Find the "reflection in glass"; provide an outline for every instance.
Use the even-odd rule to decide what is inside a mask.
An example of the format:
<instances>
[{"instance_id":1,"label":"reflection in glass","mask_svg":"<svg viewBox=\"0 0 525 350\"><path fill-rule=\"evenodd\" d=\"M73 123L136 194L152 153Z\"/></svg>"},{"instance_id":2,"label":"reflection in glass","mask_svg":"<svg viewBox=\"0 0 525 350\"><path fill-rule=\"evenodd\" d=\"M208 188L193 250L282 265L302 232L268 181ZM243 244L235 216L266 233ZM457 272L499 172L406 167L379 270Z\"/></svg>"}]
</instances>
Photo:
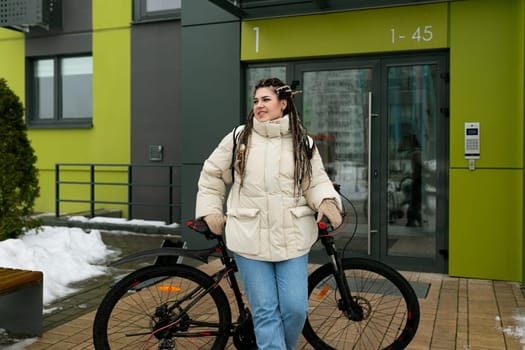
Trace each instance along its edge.
<instances>
[{"instance_id":1,"label":"reflection in glass","mask_svg":"<svg viewBox=\"0 0 525 350\"><path fill-rule=\"evenodd\" d=\"M54 61L51 59L42 59L34 62L34 80L33 84L34 90L34 107L36 119L54 119L54 101L55 97L54 92L54 78L55 74L54 69Z\"/></svg>"},{"instance_id":2,"label":"reflection in glass","mask_svg":"<svg viewBox=\"0 0 525 350\"><path fill-rule=\"evenodd\" d=\"M61 61L62 83L62 118L92 118L92 77L93 73L92 66L92 57L76 57L74 58L65 58Z\"/></svg>"},{"instance_id":3,"label":"reflection in glass","mask_svg":"<svg viewBox=\"0 0 525 350\"><path fill-rule=\"evenodd\" d=\"M388 227L389 255L424 257L434 257L436 242L436 168L437 92L437 67L433 65L415 65L388 68L388 191L387 195L388 207Z\"/></svg>"},{"instance_id":4,"label":"reflection in glass","mask_svg":"<svg viewBox=\"0 0 525 350\"><path fill-rule=\"evenodd\" d=\"M307 72L303 73L303 120L309 134L314 138L326 169L332 179L341 185L341 191L344 195L352 200L357 212L357 231L349 247L350 251L358 251L362 254L368 251L368 237L366 212L368 191L367 173L368 163L368 132L367 128L368 106L368 93L370 89L372 74L371 69L350 69L348 70L318 71ZM341 235L350 236L354 231L354 225L349 225ZM345 236L338 242L346 242ZM355 217L351 220L355 224Z\"/></svg>"}]
</instances>

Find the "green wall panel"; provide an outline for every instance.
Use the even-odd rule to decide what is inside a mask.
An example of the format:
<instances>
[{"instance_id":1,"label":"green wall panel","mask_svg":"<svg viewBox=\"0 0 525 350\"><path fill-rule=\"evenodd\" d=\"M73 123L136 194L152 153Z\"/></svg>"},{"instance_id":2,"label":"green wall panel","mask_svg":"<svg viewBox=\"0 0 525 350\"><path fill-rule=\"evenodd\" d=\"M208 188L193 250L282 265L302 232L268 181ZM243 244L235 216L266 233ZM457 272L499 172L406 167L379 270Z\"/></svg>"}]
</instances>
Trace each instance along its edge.
<instances>
[{"instance_id":1,"label":"green wall panel","mask_svg":"<svg viewBox=\"0 0 525 350\"><path fill-rule=\"evenodd\" d=\"M523 0L507 0L504 6L501 2L486 0L471 0L451 3L450 36L450 50L451 82L450 89L451 123L450 127L451 141L451 153L450 157L451 167L468 167L463 155L464 146L463 142L464 122L480 121L481 139L481 157L477 162L477 166L484 167L511 168L523 168L523 154L523 25Z\"/></svg>"},{"instance_id":2,"label":"green wall panel","mask_svg":"<svg viewBox=\"0 0 525 350\"><path fill-rule=\"evenodd\" d=\"M518 170L507 170L485 169L472 171L461 169L453 169L450 173L450 191L451 195L450 206L450 227L449 274L453 276L520 281L522 274L521 264L522 246L522 207L521 203L522 183L522 172Z\"/></svg>"},{"instance_id":3,"label":"green wall panel","mask_svg":"<svg viewBox=\"0 0 525 350\"><path fill-rule=\"evenodd\" d=\"M123 0L105 1L93 0L93 127L89 129L30 129L30 136L38 155L38 166L40 170L41 197L36 204L37 211L54 212L54 167L56 163L116 163L123 164L130 162L130 38L131 2ZM64 211L77 212L78 205L63 204ZM83 189L76 189L77 193L68 193L72 197L86 198L82 194ZM126 201L126 197L119 194L112 198L116 201ZM112 173L116 180L123 175L122 171Z\"/></svg>"},{"instance_id":4,"label":"green wall panel","mask_svg":"<svg viewBox=\"0 0 525 350\"><path fill-rule=\"evenodd\" d=\"M93 28L95 31L99 30L108 29L112 30L119 27L126 28L130 25L132 18L132 0L113 0L109 1L105 0L92 0L93 6Z\"/></svg>"},{"instance_id":5,"label":"green wall panel","mask_svg":"<svg viewBox=\"0 0 525 350\"><path fill-rule=\"evenodd\" d=\"M487 0L454 1L450 5L450 149L449 246L449 271L450 275L522 281L523 196L523 114L524 17L523 0L509 0L504 3ZM464 122L480 121L481 158L476 161L476 170L468 171L468 161L464 159Z\"/></svg>"},{"instance_id":6,"label":"green wall panel","mask_svg":"<svg viewBox=\"0 0 525 350\"><path fill-rule=\"evenodd\" d=\"M0 53L10 53L8 54L0 54L0 78L6 79L9 87L18 95L23 103L25 99L24 62L25 53L24 38L23 33L8 29L0 28Z\"/></svg>"},{"instance_id":7,"label":"green wall panel","mask_svg":"<svg viewBox=\"0 0 525 350\"><path fill-rule=\"evenodd\" d=\"M130 32L128 27L127 29L116 29L112 31L94 32L94 78L93 82L94 96L94 117L93 122L94 126L93 131L97 137L92 139L92 146L96 148L92 156L99 158L101 162L122 162L126 163L130 161Z\"/></svg>"},{"instance_id":8,"label":"green wall panel","mask_svg":"<svg viewBox=\"0 0 525 350\"><path fill-rule=\"evenodd\" d=\"M369 10L344 12L321 15L313 15L248 21L242 22L242 32L241 57L243 61L327 56L382 52L446 48L448 44L448 2L416 6L406 6Z\"/></svg>"}]
</instances>

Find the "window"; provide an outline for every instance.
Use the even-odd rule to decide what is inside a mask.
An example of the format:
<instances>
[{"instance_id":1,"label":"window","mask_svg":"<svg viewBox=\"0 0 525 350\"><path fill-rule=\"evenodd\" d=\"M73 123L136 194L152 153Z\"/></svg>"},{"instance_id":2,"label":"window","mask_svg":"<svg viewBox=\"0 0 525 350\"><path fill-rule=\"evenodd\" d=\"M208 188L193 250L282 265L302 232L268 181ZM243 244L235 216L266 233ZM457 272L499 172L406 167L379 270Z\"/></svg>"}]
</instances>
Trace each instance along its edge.
<instances>
[{"instance_id":1,"label":"window","mask_svg":"<svg viewBox=\"0 0 525 350\"><path fill-rule=\"evenodd\" d=\"M33 59L30 61L29 84L27 113L29 126L56 127L65 126L88 127L92 126L93 105L92 84L93 68L91 56L78 56L74 57L53 57Z\"/></svg>"},{"instance_id":2,"label":"window","mask_svg":"<svg viewBox=\"0 0 525 350\"><path fill-rule=\"evenodd\" d=\"M135 22L139 22L159 20L174 19L179 19L181 14L181 0L134 0L134 9L133 18Z\"/></svg>"}]
</instances>

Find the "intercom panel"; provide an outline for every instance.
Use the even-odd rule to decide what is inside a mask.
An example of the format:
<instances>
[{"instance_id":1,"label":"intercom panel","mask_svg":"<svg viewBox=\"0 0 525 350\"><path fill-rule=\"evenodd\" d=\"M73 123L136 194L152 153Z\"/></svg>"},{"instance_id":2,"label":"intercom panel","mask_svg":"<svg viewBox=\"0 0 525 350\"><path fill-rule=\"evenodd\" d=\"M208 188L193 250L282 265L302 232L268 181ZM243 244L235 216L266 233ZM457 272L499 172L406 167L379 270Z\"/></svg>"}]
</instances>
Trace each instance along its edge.
<instances>
[{"instance_id":1,"label":"intercom panel","mask_svg":"<svg viewBox=\"0 0 525 350\"><path fill-rule=\"evenodd\" d=\"M464 129L464 151L465 159L480 159L480 122L466 122Z\"/></svg>"}]
</instances>

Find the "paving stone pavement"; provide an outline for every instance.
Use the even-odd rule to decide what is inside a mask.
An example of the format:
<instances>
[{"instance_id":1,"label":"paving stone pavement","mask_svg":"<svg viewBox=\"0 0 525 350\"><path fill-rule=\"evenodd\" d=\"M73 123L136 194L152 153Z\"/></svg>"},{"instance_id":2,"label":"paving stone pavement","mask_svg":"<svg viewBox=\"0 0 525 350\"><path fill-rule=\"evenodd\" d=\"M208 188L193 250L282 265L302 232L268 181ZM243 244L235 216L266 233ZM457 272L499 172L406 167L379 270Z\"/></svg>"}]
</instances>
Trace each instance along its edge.
<instances>
[{"instance_id":1,"label":"paving stone pavement","mask_svg":"<svg viewBox=\"0 0 525 350\"><path fill-rule=\"evenodd\" d=\"M522 286L515 282L484 280L452 277L442 274L411 272L402 272L411 282L429 284L428 293L419 299L421 310L421 320L417 334L407 349L416 350L430 349L435 350L501 350L506 349L525 350L525 299ZM44 317L44 334L38 338L32 339L33 343L24 348L30 350L53 349L93 349L91 337L92 324L96 308L115 276L123 274L125 270L116 270L115 275L96 278L82 283L76 286L82 290L57 302L49 307L57 307L56 311ZM116 233L103 233L103 239L108 245L118 247L124 255L132 251L156 247L160 246L163 238L159 236L143 235L123 235ZM313 349L301 336L297 349ZM216 268L215 262L200 267L204 270ZM235 349L230 340L227 349ZM310 264L310 269L316 268L315 264ZM129 270L137 266L128 266Z\"/></svg>"}]
</instances>

